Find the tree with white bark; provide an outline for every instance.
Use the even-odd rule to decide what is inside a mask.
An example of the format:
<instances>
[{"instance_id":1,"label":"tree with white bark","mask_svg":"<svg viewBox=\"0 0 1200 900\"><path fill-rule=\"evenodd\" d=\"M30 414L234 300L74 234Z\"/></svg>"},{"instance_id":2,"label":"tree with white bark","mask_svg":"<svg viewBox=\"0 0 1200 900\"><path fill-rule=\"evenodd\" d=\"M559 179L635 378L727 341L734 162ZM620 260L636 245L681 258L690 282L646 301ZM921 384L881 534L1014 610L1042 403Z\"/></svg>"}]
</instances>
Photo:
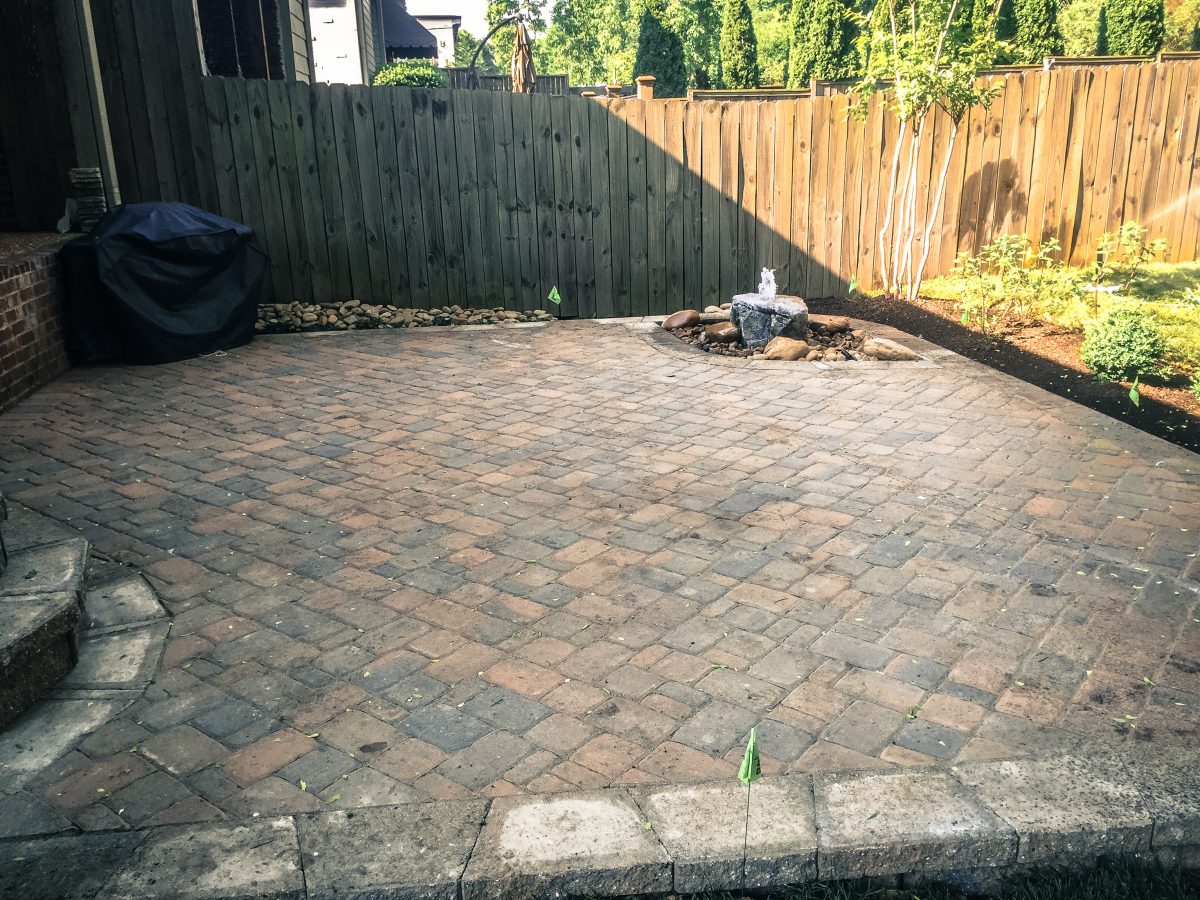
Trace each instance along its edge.
<instances>
[{"instance_id":1,"label":"tree with white bark","mask_svg":"<svg viewBox=\"0 0 1200 900\"><path fill-rule=\"evenodd\" d=\"M994 63L999 46L995 28L999 7L998 1L983 24L960 0L880 0L866 18L859 38L866 71L856 91L855 113L865 116L871 96L880 94L882 105L899 119L898 138L892 155L885 212L877 249L882 286L888 295L913 300L918 296L930 249L930 239L945 194L947 174L963 117L975 106L989 106L1000 90L983 82L980 74ZM950 124L949 142L922 227L918 217L921 145L930 132L931 115L937 108L945 112Z\"/></svg>"}]
</instances>

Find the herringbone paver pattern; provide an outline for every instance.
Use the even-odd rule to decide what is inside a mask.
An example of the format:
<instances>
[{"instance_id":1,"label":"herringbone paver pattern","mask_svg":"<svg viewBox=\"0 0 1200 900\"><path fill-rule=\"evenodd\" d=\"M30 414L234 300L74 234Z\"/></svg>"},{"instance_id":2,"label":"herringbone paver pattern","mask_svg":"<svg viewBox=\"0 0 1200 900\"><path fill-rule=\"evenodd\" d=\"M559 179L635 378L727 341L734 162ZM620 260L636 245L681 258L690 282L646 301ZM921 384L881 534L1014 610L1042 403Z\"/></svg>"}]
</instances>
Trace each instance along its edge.
<instances>
[{"instance_id":1,"label":"herringbone paver pattern","mask_svg":"<svg viewBox=\"0 0 1200 900\"><path fill-rule=\"evenodd\" d=\"M15 500L81 529L102 553L143 566L176 617L156 684L119 718L89 737L36 789L84 829L344 806L732 775L748 728L758 726L767 771L937 763L1131 740L1191 744L1200 739L1200 616L1197 612L1200 458L958 357L940 356L938 368L751 367L658 346L619 326L559 323L547 329L393 332L261 340L228 355L161 367L75 370L0 418L4 490Z\"/></svg>"}]
</instances>

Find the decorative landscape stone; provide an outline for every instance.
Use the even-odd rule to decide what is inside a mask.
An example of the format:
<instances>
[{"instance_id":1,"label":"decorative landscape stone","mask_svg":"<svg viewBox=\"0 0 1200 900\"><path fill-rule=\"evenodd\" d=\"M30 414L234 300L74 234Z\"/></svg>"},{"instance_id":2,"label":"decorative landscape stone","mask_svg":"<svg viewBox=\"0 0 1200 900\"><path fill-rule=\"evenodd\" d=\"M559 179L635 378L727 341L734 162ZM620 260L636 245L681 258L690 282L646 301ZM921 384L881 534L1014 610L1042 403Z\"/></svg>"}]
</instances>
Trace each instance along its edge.
<instances>
[{"instance_id":1,"label":"decorative landscape stone","mask_svg":"<svg viewBox=\"0 0 1200 900\"><path fill-rule=\"evenodd\" d=\"M813 348L805 341L783 336L779 336L771 339L764 348L762 355L762 359L792 361L804 358Z\"/></svg>"},{"instance_id":2,"label":"decorative landscape stone","mask_svg":"<svg viewBox=\"0 0 1200 900\"><path fill-rule=\"evenodd\" d=\"M765 297L758 293L737 294L732 298L731 321L740 330L743 343L748 347L756 349L763 347L773 338L780 336L803 340L808 334L808 307L800 297L783 295Z\"/></svg>"},{"instance_id":3,"label":"decorative landscape stone","mask_svg":"<svg viewBox=\"0 0 1200 900\"><path fill-rule=\"evenodd\" d=\"M663 328L669 330L677 328L690 327L694 326L700 323L701 319L701 315L698 311L687 309L689 310L681 310L670 315L665 318L662 323Z\"/></svg>"},{"instance_id":4,"label":"decorative landscape stone","mask_svg":"<svg viewBox=\"0 0 1200 900\"><path fill-rule=\"evenodd\" d=\"M728 344L738 341L740 337L740 333L737 327L729 323L715 323L705 327L703 331L704 341L713 343Z\"/></svg>"},{"instance_id":5,"label":"decorative landscape stone","mask_svg":"<svg viewBox=\"0 0 1200 900\"><path fill-rule=\"evenodd\" d=\"M356 300L341 303L305 304L300 302L269 304L259 306L256 330L261 333L274 333L391 328L409 328L451 325L499 324L552 321L554 316L541 309L526 312L496 308L479 309L462 307L456 304L433 309L400 308L392 305L366 304Z\"/></svg>"},{"instance_id":6,"label":"decorative landscape stone","mask_svg":"<svg viewBox=\"0 0 1200 900\"><path fill-rule=\"evenodd\" d=\"M693 324L676 325L672 323L692 321L681 311L662 321L662 328L681 340L714 355L761 359L771 361L845 362L878 360L891 362L920 360L920 355L898 342L869 333L869 323L855 323L847 317L810 315L808 319L810 328L806 339L780 335L772 337L760 346L753 346L734 323L717 317L728 313L716 307L711 307Z\"/></svg>"},{"instance_id":7,"label":"decorative landscape stone","mask_svg":"<svg viewBox=\"0 0 1200 900\"><path fill-rule=\"evenodd\" d=\"M914 351L890 339L875 337L868 337L863 344L862 351L866 356L876 359L888 361L913 361L919 358Z\"/></svg>"}]
</instances>

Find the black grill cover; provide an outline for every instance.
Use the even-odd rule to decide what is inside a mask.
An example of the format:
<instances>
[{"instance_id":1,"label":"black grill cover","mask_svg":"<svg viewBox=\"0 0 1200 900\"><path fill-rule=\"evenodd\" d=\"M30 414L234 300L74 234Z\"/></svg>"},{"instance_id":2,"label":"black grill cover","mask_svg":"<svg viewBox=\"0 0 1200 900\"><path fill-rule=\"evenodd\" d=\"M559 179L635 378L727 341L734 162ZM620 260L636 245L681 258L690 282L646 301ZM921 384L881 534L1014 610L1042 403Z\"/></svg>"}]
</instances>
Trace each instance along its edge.
<instances>
[{"instance_id":1,"label":"black grill cover","mask_svg":"<svg viewBox=\"0 0 1200 900\"><path fill-rule=\"evenodd\" d=\"M65 245L62 254L67 283L66 312L66 344L72 360L77 363L121 361L141 363L169 362L246 344L252 338L265 267L265 256L252 246L253 232L249 227L179 202L123 204L103 215L92 232Z\"/></svg>"}]
</instances>

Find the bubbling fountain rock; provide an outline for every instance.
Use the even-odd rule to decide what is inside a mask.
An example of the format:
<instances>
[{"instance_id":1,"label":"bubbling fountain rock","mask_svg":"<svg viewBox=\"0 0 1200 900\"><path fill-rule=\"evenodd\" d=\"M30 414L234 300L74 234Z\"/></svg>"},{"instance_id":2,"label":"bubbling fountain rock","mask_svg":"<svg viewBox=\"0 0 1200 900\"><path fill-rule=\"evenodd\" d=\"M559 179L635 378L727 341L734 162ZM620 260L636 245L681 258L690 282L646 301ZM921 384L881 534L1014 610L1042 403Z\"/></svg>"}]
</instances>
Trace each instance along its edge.
<instances>
[{"instance_id":1,"label":"bubbling fountain rock","mask_svg":"<svg viewBox=\"0 0 1200 900\"><path fill-rule=\"evenodd\" d=\"M778 295L773 270L763 267L758 292L735 295L732 299L731 320L740 330L743 342L748 348L759 349L766 346L773 338L781 336L801 340L808 336L808 308L799 296Z\"/></svg>"}]
</instances>

